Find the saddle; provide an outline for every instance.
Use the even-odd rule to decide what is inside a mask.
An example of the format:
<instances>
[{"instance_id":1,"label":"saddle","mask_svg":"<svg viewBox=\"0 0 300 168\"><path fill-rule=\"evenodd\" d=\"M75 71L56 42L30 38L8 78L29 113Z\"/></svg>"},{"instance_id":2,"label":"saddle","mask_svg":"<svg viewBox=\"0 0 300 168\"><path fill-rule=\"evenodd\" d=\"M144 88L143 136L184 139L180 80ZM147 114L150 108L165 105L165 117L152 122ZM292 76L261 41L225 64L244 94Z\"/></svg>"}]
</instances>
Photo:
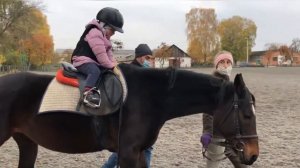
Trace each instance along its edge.
<instances>
[{"instance_id":1,"label":"saddle","mask_svg":"<svg viewBox=\"0 0 300 168\"><path fill-rule=\"evenodd\" d=\"M60 83L66 85L72 86L78 88L80 91L80 97L75 111L86 112L91 115L95 115L99 116L103 115L112 114L118 110L125 99L124 96L122 83L120 79L121 77L125 81L121 71L116 67L115 71L107 70L103 71L101 75L102 77L100 83L99 81L97 87L101 93L101 103L99 108L92 108L87 106L83 104L83 96L82 96L84 88L86 81L86 76L78 71L73 65L67 62L62 62L62 68L57 71L56 76L56 80Z\"/></svg>"}]
</instances>

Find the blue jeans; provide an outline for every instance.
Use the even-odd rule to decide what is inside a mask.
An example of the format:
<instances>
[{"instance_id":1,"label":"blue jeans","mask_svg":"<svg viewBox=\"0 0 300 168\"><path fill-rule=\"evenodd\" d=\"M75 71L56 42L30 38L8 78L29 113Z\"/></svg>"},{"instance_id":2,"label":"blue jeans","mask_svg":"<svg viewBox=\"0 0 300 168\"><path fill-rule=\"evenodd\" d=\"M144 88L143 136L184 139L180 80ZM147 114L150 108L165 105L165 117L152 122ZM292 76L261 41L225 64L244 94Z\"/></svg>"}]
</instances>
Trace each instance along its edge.
<instances>
[{"instance_id":1,"label":"blue jeans","mask_svg":"<svg viewBox=\"0 0 300 168\"><path fill-rule=\"evenodd\" d=\"M84 64L83 64L78 67L77 66L78 71L86 75L87 75L86 81L86 85L84 86L91 88L95 87L97 83L98 79L98 77L100 81L101 69L96 63L86 63Z\"/></svg>"},{"instance_id":2,"label":"blue jeans","mask_svg":"<svg viewBox=\"0 0 300 168\"><path fill-rule=\"evenodd\" d=\"M101 168L115 168L116 165L117 167L118 158L116 153L112 153L108 160L107 161ZM153 147L150 147L144 151L145 155L146 163L147 168L150 168L150 162L152 157L152 153Z\"/></svg>"}]
</instances>

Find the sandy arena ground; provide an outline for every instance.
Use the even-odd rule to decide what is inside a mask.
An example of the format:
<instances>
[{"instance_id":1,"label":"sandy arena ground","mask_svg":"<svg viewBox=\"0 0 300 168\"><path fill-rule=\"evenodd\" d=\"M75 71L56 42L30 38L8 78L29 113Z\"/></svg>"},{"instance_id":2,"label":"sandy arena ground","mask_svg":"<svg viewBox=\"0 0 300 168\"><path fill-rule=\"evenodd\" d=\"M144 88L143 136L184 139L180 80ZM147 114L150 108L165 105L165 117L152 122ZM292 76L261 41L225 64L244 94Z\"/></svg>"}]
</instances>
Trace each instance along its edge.
<instances>
[{"instance_id":1,"label":"sandy arena ground","mask_svg":"<svg viewBox=\"0 0 300 168\"><path fill-rule=\"evenodd\" d=\"M250 167L257 168L300 168L300 77L300 68L235 68L232 73L242 73L247 86L252 92L256 98L257 129L260 140L260 155L257 161ZM153 168L171 168L175 167L182 168L204 168L205 161L202 157L199 139L202 128L202 121L201 114L189 116L175 119L167 122L162 129L153 151L153 158L151 163ZM55 152L39 147L38 157L36 163L36 168L99 168L110 154L106 151L86 154L67 154ZM14 141L10 138L0 149L0 168L12 168L17 167L18 161L18 149ZM225 168L233 167L228 160L224 160L220 167ZM211 73L212 69L208 68L204 69L193 69L193 71L207 73Z\"/></svg>"}]
</instances>

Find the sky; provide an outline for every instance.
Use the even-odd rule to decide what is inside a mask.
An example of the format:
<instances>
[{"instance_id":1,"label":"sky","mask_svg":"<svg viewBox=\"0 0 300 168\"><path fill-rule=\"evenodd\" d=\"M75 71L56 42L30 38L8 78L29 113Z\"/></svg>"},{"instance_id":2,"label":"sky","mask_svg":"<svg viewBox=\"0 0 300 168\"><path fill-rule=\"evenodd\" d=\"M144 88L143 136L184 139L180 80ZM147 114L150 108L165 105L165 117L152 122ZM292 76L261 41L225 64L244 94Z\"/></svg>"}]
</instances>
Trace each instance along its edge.
<instances>
[{"instance_id":1,"label":"sky","mask_svg":"<svg viewBox=\"0 0 300 168\"><path fill-rule=\"evenodd\" d=\"M74 49L76 44L84 30L86 24L96 17L99 10L105 7L113 7L118 9L122 14L124 19L123 34L116 32L112 39L122 40L125 49L135 49L138 44L145 43L149 45L151 49L155 49L163 42L169 45L175 44L186 52L188 43L187 43L185 14L189 12L191 8L214 8L219 22L237 15L254 21L257 27L257 34L254 46L251 51L258 51L265 50L268 43L276 43L290 45L293 39L300 38L300 1L294 0L216 0L214 1L176 0L86 0L41 0L44 7L43 11L47 18L51 34L54 39L55 49Z\"/></svg>"}]
</instances>

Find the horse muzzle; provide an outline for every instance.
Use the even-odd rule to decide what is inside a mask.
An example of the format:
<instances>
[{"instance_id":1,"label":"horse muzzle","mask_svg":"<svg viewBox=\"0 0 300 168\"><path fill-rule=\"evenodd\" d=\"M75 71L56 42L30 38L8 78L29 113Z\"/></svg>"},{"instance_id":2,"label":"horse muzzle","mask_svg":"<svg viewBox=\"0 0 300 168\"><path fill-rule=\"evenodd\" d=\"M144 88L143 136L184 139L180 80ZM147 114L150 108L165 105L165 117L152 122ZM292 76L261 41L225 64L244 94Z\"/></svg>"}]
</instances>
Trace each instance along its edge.
<instances>
[{"instance_id":1,"label":"horse muzzle","mask_svg":"<svg viewBox=\"0 0 300 168\"><path fill-rule=\"evenodd\" d=\"M234 148L237 152L239 157L242 164L248 165L252 165L257 159L259 155L259 151L258 138L257 138L250 139L246 139L240 140L234 145Z\"/></svg>"}]
</instances>

